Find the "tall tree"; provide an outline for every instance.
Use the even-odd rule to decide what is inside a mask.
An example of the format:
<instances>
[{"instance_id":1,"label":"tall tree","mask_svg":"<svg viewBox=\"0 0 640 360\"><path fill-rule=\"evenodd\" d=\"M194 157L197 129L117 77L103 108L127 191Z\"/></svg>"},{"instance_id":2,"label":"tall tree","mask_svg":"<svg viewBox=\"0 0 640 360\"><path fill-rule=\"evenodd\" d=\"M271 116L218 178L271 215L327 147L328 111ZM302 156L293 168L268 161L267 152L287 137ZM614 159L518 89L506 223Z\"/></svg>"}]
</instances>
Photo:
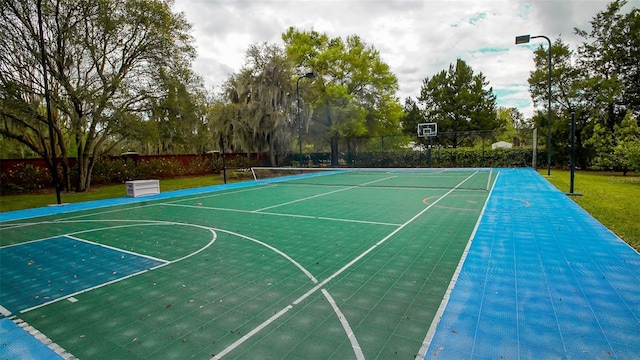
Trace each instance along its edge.
<instances>
[{"instance_id":1,"label":"tall tree","mask_svg":"<svg viewBox=\"0 0 640 360\"><path fill-rule=\"evenodd\" d=\"M401 108L395 95L398 88L397 79L388 66L381 58L379 52L372 46L366 44L360 37L353 35L346 38L330 38L325 34L321 34L315 31L301 31L290 27L282 36L284 41L287 53L296 66L297 72L302 74L312 69L320 75L313 84L314 114L310 126L315 127L315 132L324 134L323 139L329 142L331 153L331 162L333 166L337 165L339 142L341 138L350 138L379 135L398 132L401 113Z\"/></svg>"},{"instance_id":2,"label":"tall tree","mask_svg":"<svg viewBox=\"0 0 640 360\"><path fill-rule=\"evenodd\" d=\"M533 141L532 138L532 131L533 125L530 121L526 121L523 114L516 108L512 108L498 107L497 113L501 123L500 130L495 132L496 140L498 139L512 142L516 145L524 145L531 146Z\"/></svg>"},{"instance_id":3,"label":"tall tree","mask_svg":"<svg viewBox=\"0 0 640 360\"><path fill-rule=\"evenodd\" d=\"M552 106L551 145L555 157L568 157L568 146L570 130L570 122L571 112L575 113L576 126L575 131L577 152L576 157L578 166L587 167L586 153L582 150L585 137L584 132L589 130L592 126L593 116L591 101L588 93L584 91L586 84L591 81L583 70L575 64L575 53L560 38L553 42L551 49L552 60L551 97ZM537 127L545 133L548 126L548 113L547 104L549 95L548 88L548 50L540 44L534 52L535 70L531 72L528 80L531 95L535 105L539 107L538 114L533 118L537 120Z\"/></svg>"},{"instance_id":4,"label":"tall tree","mask_svg":"<svg viewBox=\"0 0 640 360\"><path fill-rule=\"evenodd\" d=\"M607 9L595 15L590 23L591 32L575 28L576 34L584 38L584 42L578 49L579 58L577 64L584 72L584 86L582 90L590 103L592 111L596 118L611 129L625 117L627 110L631 110L636 114L640 113L640 56L640 9L634 8L624 15L623 8L627 4L627 0L616 0L609 4Z\"/></svg>"},{"instance_id":5,"label":"tall tree","mask_svg":"<svg viewBox=\"0 0 640 360\"><path fill-rule=\"evenodd\" d=\"M275 166L277 162L277 154L282 154L291 149L291 143L294 122L292 108L295 95L291 80L292 76L292 67L282 48L278 45L262 43L250 46L246 54L246 64L239 72L231 76L224 86L224 99L228 104L218 115L214 124L215 132L227 138L226 142L231 149L244 151L269 152L271 164Z\"/></svg>"},{"instance_id":6,"label":"tall tree","mask_svg":"<svg viewBox=\"0 0 640 360\"><path fill-rule=\"evenodd\" d=\"M409 97L405 99L405 103L403 109L403 114L401 120L402 133L411 137L415 143L421 143L426 145L428 140L417 136L417 132L418 124L422 123L426 123L425 116L423 110L419 106L417 102L413 98Z\"/></svg>"},{"instance_id":7,"label":"tall tree","mask_svg":"<svg viewBox=\"0 0 640 360\"><path fill-rule=\"evenodd\" d=\"M182 68L169 71L161 71L157 80L161 87L161 93L157 96L148 100L148 108L145 113L151 126L151 132L154 136L148 138L145 132L132 132L129 136L138 138L141 145L146 145L150 153L161 154L200 153L211 149L208 140L201 135L209 135L204 123L206 104L206 94L202 80L188 68Z\"/></svg>"},{"instance_id":8,"label":"tall tree","mask_svg":"<svg viewBox=\"0 0 640 360\"><path fill-rule=\"evenodd\" d=\"M496 113L496 99L492 89L482 73L474 74L472 69L462 59L457 59L456 63L450 65L448 71L444 70L433 76L424 79L418 101L424 106L425 116L428 122L436 122L438 126L438 132L448 136L438 136L437 141L444 145L456 147L472 139L471 133L497 129L501 125Z\"/></svg>"},{"instance_id":9,"label":"tall tree","mask_svg":"<svg viewBox=\"0 0 640 360\"><path fill-rule=\"evenodd\" d=\"M78 162L76 191L84 191L90 186L92 169L99 156L109 149L104 145L115 146L137 122L145 120L141 115L148 99L158 96L163 92L156 80L160 72L173 68L176 63L189 64L195 53L191 45L190 28L183 15L171 13L171 1L155 0L96 1L80 0L62 0L44 3L43 14L48 74L42 74L35 65L41 60L37 50L36 11L32 1L22 0L18 1L2 0L2 10L0 22L4 40L0 41L2 105L3 135L20 140L41 154L45 153L43 139L48 137L41 129L43 89L41 80L44 75L50 79L52 104L56 115L55 129L57 143L62 157L66 156L67 146L63 139L69 139L69 145L75 146ZM16 129L28 131L29 137Z\"/></svg>"},{"instance_id":10,"label":"tall tree","mask_svg":"<svg viewBox=\"0 0 640 360\"><path fill-rule=\"evenodd\" d=\"M615 124L613 132L606 126L599 123L595 124L592 136L586 141L586 145L594 149L595 155L590 164L592 168L599 170L611 170L622 171L625 175L630 170L640 171L640 129L638 125L638 121L629 110L620 124Z\"/></svg>"},{"instance_id":11,"label":"tall tree","mask_svg":"<svg viewBox=\"0 0 640 360\"><path fill-rule=\"evenodd\" d=\"M3 138L17 141L24 144L28 149L45 159L51 174L55 171L53 159L58 154L64 155L66 151L65 144L61 141L56 142L61 149L56 150L50 146L54 143L49 138L49 122L46 113L40 45L40 35L38 17L38 9L35 3L19 2L4 0L0 3L0 70L0 132ZM54 126L60 122L60 114L54 107L51 116ZM54 138L62 139L63 135L60 128L55 126ZM55 84L50 84L52 91L56 89Z\"/></svg>"}]
</instances>

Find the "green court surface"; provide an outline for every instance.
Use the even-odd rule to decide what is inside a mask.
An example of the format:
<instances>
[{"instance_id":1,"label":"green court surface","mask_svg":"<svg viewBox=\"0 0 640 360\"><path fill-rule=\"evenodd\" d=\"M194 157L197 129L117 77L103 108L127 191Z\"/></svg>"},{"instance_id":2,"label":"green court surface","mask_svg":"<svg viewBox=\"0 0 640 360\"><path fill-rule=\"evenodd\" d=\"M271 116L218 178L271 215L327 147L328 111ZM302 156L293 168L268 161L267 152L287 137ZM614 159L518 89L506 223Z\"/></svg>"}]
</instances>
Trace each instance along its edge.
<instances>
[{"instance_id":1,"label":"green court surface","mask_svg":"<svg viewBox=\"0 0 640 360\"><path fill-rule=\"evenodd\" d=\"M498 172L471 169L464 171L388 171L295 176L284 182L266 182L177 197L150 198L132 203L2 222L0 230L3 262L11 257L17 265L36 272L11 272L17 287L7 283L8 269L3 265L1 296L4 315L37 331L62 356L83 359L365 359L415 359L424 344L428 331L471 238ZM38 300L47 288L46 298L27 308L5 305L21 296ZM65 254L55 247L42 247L55 239L62 239L79 251ZM144 269L131 268L143 260L150 262ZM121 255L107 257L95 249ZM99 272L110 279L95 278Z\"/></svg>"}]
</instances>

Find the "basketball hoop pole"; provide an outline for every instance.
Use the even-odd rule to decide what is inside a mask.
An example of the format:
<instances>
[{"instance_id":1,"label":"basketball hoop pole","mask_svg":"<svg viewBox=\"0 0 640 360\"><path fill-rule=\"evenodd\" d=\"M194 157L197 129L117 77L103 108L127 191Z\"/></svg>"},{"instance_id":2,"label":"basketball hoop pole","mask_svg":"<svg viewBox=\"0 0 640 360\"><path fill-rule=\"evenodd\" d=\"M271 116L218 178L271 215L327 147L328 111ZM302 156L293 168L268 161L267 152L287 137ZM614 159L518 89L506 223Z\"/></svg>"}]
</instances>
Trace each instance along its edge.
<instances>
[{"instance_id":1,"label":"basketball hoop pole","mask_svg":"<svg viewBox=\"0 0 640 360\"><path fill-rule=\"evenodd\" d=\"M432 138L437 135L437 123L418 123L417 126L417 136L420 138L427 139L427 167L430 168L432 167Z\"/></svg>"},{"instance_id":2,"label":"basketball hoop pole","mask_svg":"<svg viewBox=\"0 0 640 360\"><path fill-rule=\"evenodd\" d=\"M428 167L431 168L432 166L432 136L428 136Z\"/></svg>"}]
</instances>

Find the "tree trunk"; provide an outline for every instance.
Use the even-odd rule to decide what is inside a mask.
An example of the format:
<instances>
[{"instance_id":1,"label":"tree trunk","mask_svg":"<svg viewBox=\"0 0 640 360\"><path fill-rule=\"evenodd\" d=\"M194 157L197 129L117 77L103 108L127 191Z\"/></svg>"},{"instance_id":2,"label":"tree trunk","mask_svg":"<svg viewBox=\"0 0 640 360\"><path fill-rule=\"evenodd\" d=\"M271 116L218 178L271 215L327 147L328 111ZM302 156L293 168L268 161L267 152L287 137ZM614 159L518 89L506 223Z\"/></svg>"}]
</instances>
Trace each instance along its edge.
<instances>
[{"instance_id":1,"label":"tree trunk","mask_svg":"<svg viewBox=\"0 0 640 360\"><path fill-rule=\"evenodd\" d=\"M270 163L272 167L276 167L277 165L276 152L274 144L270 142L269 145L269 151ZM248 156L249 160L250 158L250 153Z\"/></svg>"},{"instance_id":2,"label":"tree trunk","mask_svg":"<svg viewBox=\"0 0 640 360\"><path fill-rule=\"evenodd\" d=\"M75 188L76 192L81 192L85 190L84 186L86 173L85 169L86 161L81 139L77 135L76 139L77 143L77 175L76 186Z\"/></svg>"},{"instance_id":3,"label":"tree trunk","mask_svg":"<svg viewBox=\"0 0 640 360\"><path fill-rule=\"evenodd\" d=\"M70 173L69 169L68 158L65 154L62 159L62 180L65 192L70 192L72 187L71 182Z\"/></svg>"},{"instance_id":4,"label":"tree trunk","mask_svg":"<svg viewBox=\"0 0 640 360\"><path fill-rule=\"evenodd\" d=\"M63 187L64 191L69 192L72 188L70 176L68 157L68 153L66 145L64 141L64 137L57 123L54 128L58 141L57 143L60 150L61 156L62 176L60 185Z\"/></svg>"},{"instance_id":5,"label":"tree trunk","mask_svg":"<svg viewBox=\"0 0 640 360\"><path fill-rule=\"evenodd\" d=\"M331 166L334 167L338 166L338 145L339 135L337 131L331 135L330 142L331 162ZM327 127L331 133L332 131L332 120L329 103L327 102L326 106L327 116Z\"/></svg>"},{"instance_id":6,"label":"tree trunk","mask_svg":"<svg viewBox=\"0 0 640 360\"><path fill-rule=\"evenodd\" d=\"M331 166L334 167L338 166L338 147L339 135L335 134L337 135L332 136L330 141L331 155Z\"/></svg>"}]
</instances>

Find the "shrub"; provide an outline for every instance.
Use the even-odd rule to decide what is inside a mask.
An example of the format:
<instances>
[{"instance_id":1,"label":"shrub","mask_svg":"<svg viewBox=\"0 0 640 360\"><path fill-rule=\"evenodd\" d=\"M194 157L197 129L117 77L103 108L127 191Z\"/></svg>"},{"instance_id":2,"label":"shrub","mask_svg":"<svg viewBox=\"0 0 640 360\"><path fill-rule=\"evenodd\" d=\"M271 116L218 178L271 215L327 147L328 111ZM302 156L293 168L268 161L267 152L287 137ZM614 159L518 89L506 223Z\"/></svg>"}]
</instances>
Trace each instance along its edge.
<instances>
[{"instance_id":1,"label":"shrub","mask_svg":"<svg viewBox=\"0 0 640 360\"><path fill-rule=\"evenodd\" d=\"M3 194L14 194L23 192L36 190L52 186L52 178L48 170L29 164L19 164L0 173L0 189Z\"/></svg>"}]
</instances>

